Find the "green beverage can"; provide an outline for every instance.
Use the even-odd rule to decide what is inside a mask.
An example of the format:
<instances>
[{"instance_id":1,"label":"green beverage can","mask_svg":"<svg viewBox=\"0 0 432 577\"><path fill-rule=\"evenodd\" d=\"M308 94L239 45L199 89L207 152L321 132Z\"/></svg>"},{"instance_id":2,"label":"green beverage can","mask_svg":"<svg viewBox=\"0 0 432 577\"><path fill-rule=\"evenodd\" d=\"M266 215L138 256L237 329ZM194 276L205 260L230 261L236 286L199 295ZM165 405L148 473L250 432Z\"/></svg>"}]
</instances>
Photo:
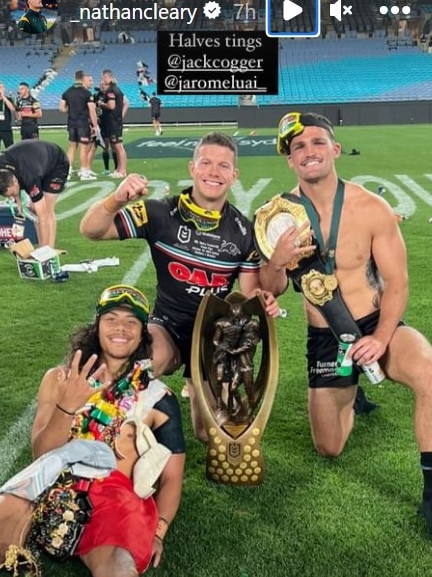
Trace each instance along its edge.
<instances>
[{"instance_id":1,"label":"green beverage can","mask_svg":"<svg viewBox=\"0 0 432 577\"><path fill-rule=\"evenodd\" d=\"M339 341L338 348L336 363L336 374L339 376L350 376L352 373L353 363L352 358L348 357L347 355L353 343Z\"/></svg>"}]
</instances>

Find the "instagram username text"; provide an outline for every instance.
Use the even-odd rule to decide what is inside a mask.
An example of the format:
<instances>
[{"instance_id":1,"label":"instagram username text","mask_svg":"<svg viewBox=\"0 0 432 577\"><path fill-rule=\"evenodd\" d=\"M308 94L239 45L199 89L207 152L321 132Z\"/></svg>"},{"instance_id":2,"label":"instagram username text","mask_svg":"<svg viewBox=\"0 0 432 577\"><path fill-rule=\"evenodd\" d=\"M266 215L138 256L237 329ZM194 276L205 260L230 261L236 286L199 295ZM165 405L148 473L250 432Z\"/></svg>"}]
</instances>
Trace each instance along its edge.
<instances>
[{"instance_id":1,"label":"instagram username text","mask_svg":"<svg viewBox=\"0 0 432 577\"><path fill-rule=\"evenodd\" d=\"M181 7L168 7L158 6L158 2L153 2L150 6L142 7L134 7L130 8L126 7L120 8L111 3L98 7L91 8L87 7L79 7L79 20L145 20L150 21L164 20L183 21L189 25L193 23L197 14L198 8Z\"/></svg>"}]
</instances>

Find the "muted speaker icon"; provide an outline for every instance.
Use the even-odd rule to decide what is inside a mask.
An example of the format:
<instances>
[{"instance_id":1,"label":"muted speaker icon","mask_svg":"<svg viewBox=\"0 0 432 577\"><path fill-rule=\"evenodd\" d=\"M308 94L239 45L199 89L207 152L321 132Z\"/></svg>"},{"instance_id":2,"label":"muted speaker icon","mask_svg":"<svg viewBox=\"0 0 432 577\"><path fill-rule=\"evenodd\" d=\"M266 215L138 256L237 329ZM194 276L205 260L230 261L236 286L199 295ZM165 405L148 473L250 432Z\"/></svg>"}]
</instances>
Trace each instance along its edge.
<instances>
[{"instance_id":1,"label":"muted speaker icon","mask_svg":"<svg viewBox=\"0 0 432 577\"><path fill-rule=\"evenodd\" d=\"M348 5L342 5L342 4L341 0L336 0L338 1L332 4L329 4L330 12L330 17L333 17L340 21L342 20L342 16L348 15L352 15L352 5L346 6ZM342 14L342 10L343 8L343 12Z\"/></svg>"},{"instance_id":2,"label":"muted speaker icon","mask_svg":"<svg viewBox=\"0 0 432 577\"><path fill-rule=\"evenodd\" d=\"M334 3L329 5L330 11L330 15L331 17L335 17L338 21L341 21L342 17L342 5L341 0L336 0L338 1Z\"/></svg>"}]
</instances>

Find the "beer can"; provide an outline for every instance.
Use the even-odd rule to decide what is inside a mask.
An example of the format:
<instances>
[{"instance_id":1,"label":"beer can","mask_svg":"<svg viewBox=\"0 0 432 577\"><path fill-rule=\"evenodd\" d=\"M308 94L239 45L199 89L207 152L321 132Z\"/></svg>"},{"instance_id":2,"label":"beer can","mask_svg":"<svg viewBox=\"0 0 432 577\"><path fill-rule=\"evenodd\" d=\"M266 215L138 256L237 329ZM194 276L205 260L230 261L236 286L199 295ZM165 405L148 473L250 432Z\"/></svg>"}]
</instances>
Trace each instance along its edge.
<instances>
[{"instance_id":1,"label":"beer can","mask_svg":"<svg viewBox=\"0 0 432 577\"><path fill-rule=\"evenodd\" d=\"M376 362L366 365L362 365L361 367L364 373L372 385L373 384L378 384L382 382L386 378L384 373L381 368L378 362Z\"/></svg>"},{"instance_id":2,"label":"beer can","mask_svg":"<svg viewBox=\"0 0 432 577\"><path fill-rule=\"evenodd\" d=\"M347 342L339 341L338 347L338 351L336 361L336 374L339 376L350 376L352 373L353 362L351 358L347 356L348 352L353 344Z\"/></svg>"}]
</instances>

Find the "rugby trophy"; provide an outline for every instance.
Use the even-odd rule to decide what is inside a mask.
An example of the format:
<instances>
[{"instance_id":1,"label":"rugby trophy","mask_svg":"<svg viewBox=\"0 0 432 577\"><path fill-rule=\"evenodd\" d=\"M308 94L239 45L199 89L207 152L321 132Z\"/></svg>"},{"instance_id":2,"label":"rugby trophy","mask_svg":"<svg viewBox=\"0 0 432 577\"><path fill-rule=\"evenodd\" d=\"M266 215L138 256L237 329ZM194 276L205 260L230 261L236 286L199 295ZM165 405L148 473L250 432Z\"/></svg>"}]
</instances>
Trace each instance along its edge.
<instances>
[{"instance_id":1,"label":"rugby trophy","mask_svg":"<svg viewBox=\"0 0 432 577\"><path fill-rule=\"evenodd\" d=\"M266 314L262 295L247 300L240 292L233 292L224 300L207 291L201 302L195 322L192 341L191 366L192 376L203 420L208 436L206 475L208 479L218 483L239 486L261 484L264 474L264 461L260 442L271 411L277 385L279 362L277 342L274 320Z\"/></svg>"}]
</instances>

